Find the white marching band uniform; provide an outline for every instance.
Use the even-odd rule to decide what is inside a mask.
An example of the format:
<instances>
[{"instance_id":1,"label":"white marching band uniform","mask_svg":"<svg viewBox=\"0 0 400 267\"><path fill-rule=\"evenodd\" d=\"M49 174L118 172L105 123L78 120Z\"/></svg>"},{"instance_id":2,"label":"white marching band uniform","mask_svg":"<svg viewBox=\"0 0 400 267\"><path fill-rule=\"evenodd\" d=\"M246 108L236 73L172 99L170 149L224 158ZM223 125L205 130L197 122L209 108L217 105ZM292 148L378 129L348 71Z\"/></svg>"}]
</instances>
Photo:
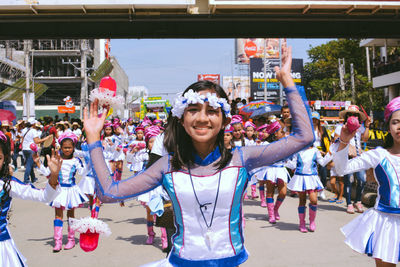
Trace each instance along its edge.
<instances>
[{"instance_id":1,"label":"white marching band uniform","mask_svg":"<svg viewBox=\"0 0 400 267\"><path fill-rule=\"evenodd\" d=\"M148 161L148 155L146 159L144 154L149 154L148 153L145 148L138 151L134 153L130 151L131 149L130 147L138 145L140 143L146 145L146 141L133 140L135 141L130 142L128 146L128 151L126 155L127 165L127 166L131 172L137 172L143 170L144 166L144 161Z\"/></svg>"},{"instance_id":2,"label":"white marching band uniform","mask_svg":"<svg viewBox=\"0 0 400 267\"><path fill-rule=\"evenodd\" d=\"M0 224L0 266L5 267L11 267L26 266L26 259L18 250L13 240L10 235L7 225L8 223L7 218L7 214L10 208L11 203L13 198L17 198L47 203L51 202L57 195L60 191L59 186L55 191L48 183L44 189L38 189L31 185L22 183L22 182L14 177L13 176L10 182L11 188L9 193L10 197L1 207ZM3 188L4 181L0 180L0 188ZM4 191L0 191L0 195L4 195Z\"/></svg>"},{"instance_id":3,"label":"white marching band uniform","mask_svg":"<svg viewBox=\"0 0 400 267\"><path fill-rule=\"evenodd\" d=\"M295 169L294 174L287 186L288 189L295 192L320 191L322 191L324 187L323 186L318 175L318 170L317 163L324 167L331 159L328 157L323 157L318 149L313 147L301 151L293 156L293 158L289 161L287 161L287 166L291 169Z\"/></svg>"},{"instance_id":4,"label":"white marching band uniform","mask_svg":"<svg viewBox=\"0 0 400 267\"><path fill-rule=\"evenodd\" d=\"M88 172L88 166L84 165L79 158L73 158L71 159L63 159L62 165L60 171L58 179L61 189L60 193L49 205L55 208L62 208L68 210L73 209L78 207L88 200L85 194L76 183L75 177L76 173L83 176ZM39 170L44 176L48 176L50 173L49 169L41 165Z\"/></svg>"},{"instance_id":5,"label":"white marching band uniform","mask_svg":"<svg viewBox=\"0 0 400 267\"><path fill-rule=\"evenodd\" d=\"M112 161L121 161L125 160L125 155L123 151L124 144L125 140L125 136L122 134L118 135L114 135L112 136L112 140L114 145L110 148L113 149Z\"/></svg>"},{"instance_id":6,"label":"white marching band uniform","mask_svg":"<svg viewBox=\"0 0 400 267\"><path fill-rule=\"evenodd\" d=\"M348 146L344 149L335 153L333 157L337 173L341 176L343 175L373 168L375 177L378 183L378 196L374 207L369 209L346 225L340 229L346 237L345 243L358 253L363 253L386 262L397 264L400 258L400 176L400 157L390 154L387 150L380 147L363 153L355 158L348 160Z\"/></svg>"}]
</instances>

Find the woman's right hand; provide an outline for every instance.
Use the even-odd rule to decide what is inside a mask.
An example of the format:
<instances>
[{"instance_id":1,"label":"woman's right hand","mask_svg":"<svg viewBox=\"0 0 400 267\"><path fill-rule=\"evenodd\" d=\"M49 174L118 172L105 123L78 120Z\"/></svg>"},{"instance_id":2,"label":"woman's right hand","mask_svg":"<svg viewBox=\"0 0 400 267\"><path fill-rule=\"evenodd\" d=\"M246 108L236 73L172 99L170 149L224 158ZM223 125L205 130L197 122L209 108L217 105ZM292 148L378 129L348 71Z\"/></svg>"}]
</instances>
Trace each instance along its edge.
<instances>
[{"instance_id":1,"label":"woman's right hand","mask_svg":"<svg viewBox=\"0 0 400 267\"><path fill-rule=\"evenodd\" d=\"M103 127L108 110L104 110L104 111L100 117L98 115L98 100L93 101L90 105L89 115L87 109L85 106L84 115L84 126L86 133L87 139L87 143L90 144L100 140L100 134Z\"/></svg>"}]
</instances>

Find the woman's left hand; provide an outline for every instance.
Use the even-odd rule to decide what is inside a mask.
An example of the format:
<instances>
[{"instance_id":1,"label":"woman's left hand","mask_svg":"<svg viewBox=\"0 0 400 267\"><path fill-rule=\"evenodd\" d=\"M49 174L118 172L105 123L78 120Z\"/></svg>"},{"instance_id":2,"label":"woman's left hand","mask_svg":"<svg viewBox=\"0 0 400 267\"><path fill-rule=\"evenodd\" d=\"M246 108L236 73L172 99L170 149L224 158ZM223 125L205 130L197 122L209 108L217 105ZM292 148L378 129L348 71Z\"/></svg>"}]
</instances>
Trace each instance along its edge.
<instances>
[{"instance_id":1,"label":"woman's left hand","mask_svg":"<svg viewBox=\"0 0 400 267\"><path fill-rule=\"evenodd\" d=\"M49 155L46 155L46 157L48 162L48 166L51 172L49 180L49 184L55 189L57 187L58 183L58 178L62 163L63 160L62 159L58 152L53 149L51 154L51 158Z\"/></svg>"}]
</instances>

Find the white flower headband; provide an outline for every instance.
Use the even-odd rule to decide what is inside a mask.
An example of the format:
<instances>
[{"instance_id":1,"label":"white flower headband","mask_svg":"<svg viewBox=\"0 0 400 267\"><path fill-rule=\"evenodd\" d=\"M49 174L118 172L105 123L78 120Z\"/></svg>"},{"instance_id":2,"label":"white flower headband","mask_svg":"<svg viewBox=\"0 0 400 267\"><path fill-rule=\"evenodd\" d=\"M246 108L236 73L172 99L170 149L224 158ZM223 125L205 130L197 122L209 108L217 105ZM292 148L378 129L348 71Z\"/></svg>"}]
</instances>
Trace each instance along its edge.
<instances>
[{"instance_id":1,"label":"white flower headband","mask_svg":"<svg viewBox=\"0 0 400 267\"><path fill-rule=\"evenodd\" d=\"M225 114L228 118L230 115L230 106L225 98L218 98L215 93L208 93L204 95L194 92L191 88L183 95L178 96L175 100L174 105L171 111L173 116L181 119L185 109L191 104L204 104L204 102L208 102L210 106L215 109L220 108Z\"/></svg>"}]
</instances>

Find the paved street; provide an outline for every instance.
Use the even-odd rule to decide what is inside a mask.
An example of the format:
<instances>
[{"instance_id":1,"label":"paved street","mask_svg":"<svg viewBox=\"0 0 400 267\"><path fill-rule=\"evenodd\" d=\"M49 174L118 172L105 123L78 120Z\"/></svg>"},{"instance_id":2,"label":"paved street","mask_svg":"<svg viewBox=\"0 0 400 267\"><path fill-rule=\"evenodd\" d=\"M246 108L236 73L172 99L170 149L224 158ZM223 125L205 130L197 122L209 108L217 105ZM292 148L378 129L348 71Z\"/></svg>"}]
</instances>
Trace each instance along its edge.
<instances>
[{"instance_id":1,"label":"paved street","mask_svg":"<svg viewBox=\"0 0 400 267\"><path fill-rule=\"evenodd\" d=\"M142 264L161 259L166 256L161 251L160 229L155 229L157 235L153 246L144 245L146 238L146 232L145 209L135 201L128 201L125 207L120 207L116 204L104 204L100 210L100 219L108 223L113 234L107 238L100 237L99 246L94 252L87 253L80 249L79 245L69 251L52 252L53 240L53 228L54 210L44 204L14 199L13 203L9 228L18 248L28 260L28 265L33 267L52 266L138 266ZM333 266L375 266L372 259L354 252L343 242L344 238L339 228L358 215L347 215L344 206L329 203L325 201L319 201L317 220L317 232L303 234L298 231L297 208L298 198L287 197L280 211L281 221L274 225L269 224L266 220L267 208L261 208L258 201L246 200L244 210L246 219L245 236L247 249L250 255L249 260L241 266ZM81 208L76 211L76 218L88 216L89 212L87 208ZM39 176L39 180L34 186L44 187L45 180L44 176ZM19 171L14 175L21 179L24 173ZM64 243L65 245L67 231L65 226L64 231ZM64 218L64 227L66 222Z\"/></svg>"}]
</instances>

